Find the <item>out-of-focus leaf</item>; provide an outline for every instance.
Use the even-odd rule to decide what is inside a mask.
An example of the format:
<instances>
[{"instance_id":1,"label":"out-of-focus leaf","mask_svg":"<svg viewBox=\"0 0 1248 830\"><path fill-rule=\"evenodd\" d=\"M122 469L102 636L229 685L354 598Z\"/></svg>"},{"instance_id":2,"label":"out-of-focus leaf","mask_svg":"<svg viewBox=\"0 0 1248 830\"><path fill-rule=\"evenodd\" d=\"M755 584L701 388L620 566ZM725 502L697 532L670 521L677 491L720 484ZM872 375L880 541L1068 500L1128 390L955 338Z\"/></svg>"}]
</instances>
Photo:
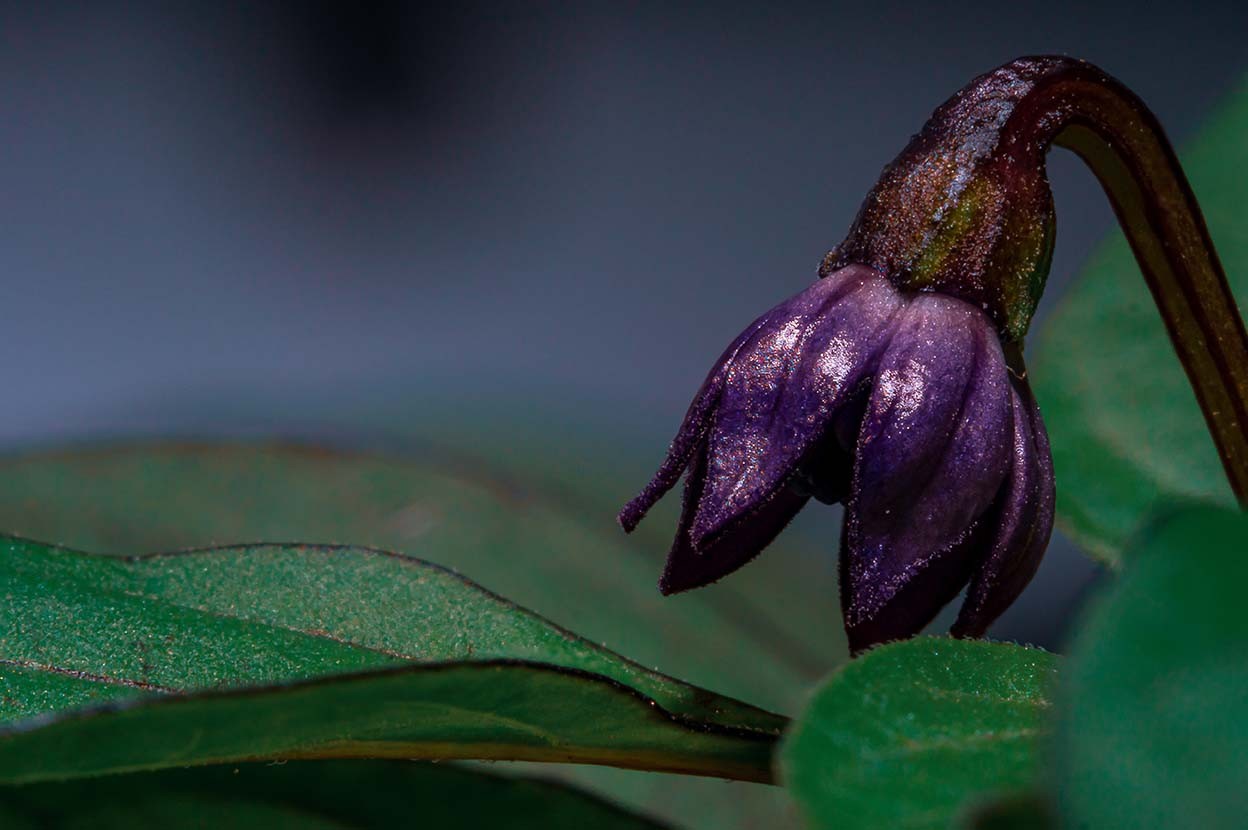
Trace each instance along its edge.
<instances>
[{"instance_id":1,"label":"out-of-focus leaf","mask_svg":"<svg viewBox=\"0 0 1248 830\"><path fill-rule=\"evenodd\" d=\"M833 674L819 690L786 739L781 750L782 777L814 827L847 830L858 828L947 828L972 804L995 794L1029 788L1038 771L1037 743L1048 727L1049 688L1057 671L1056 657L1041 650L1005 644L925 637L876 648Z\"/></svg>"},{"instance_id":2,"label":"out-of-focus leaf","mask_svg":"<svg viewBox=\"0 0 1248 830\"><path fill-rule=\"evenodd\" d=\"M1188 499L1233 505L1232 494L1197 404L1136 263L1122 234L1117 232L1096 255L1042 330L1036 354L1029 361L1034 385L1050 433L1058 487L1059 520L1063 528L1100 559L1117 566L1126 540L1155 509ZM1243 83L1182 158L1233 289L1241 304L1248 302L1248 226L1245 222L1244 195L1248 188L1248 83Z\"/></svg>"},{"instance_id":3,"label":"out-of-focus leaf","mask_svg":"<svg viewBox=\"0 0 1248 830\"><path fill-rule=\"evenodd\" d=\"M248 764L91 778L68 782L0 788L0 817L5 828L52 830L129 830L135 828L265 830L324 828L335 830L378 830L410 826L471 830L494 827L536 830L548 828L603 828L607 830L642 830L662 825L573 789L543 780L497 776L446 765L376 761L335 761L272 765Z\"/></svg>"},{"instance_id":4,"label":"out-of-focus leaf","mask_svg":"<svg viewBox=\"0 0 1248 830\"><path fill-rule=\"evenodd\" d=\"M1123 828L1242 828L1248 813L1248 628L1243 592L1248 584L1248 516L1206 507L1183 513L1152 530L1130 554L1124 575L1090 611L1072 650L1058 731L1060 808L1070 827Z\"/></svg>"},{"instance_id":5,"label":"out-of-focus leaf","mask_svg":"<svg viewBox=\"0 0 1248 830\"><path fill-rule=\"evenodd\" d=\"M357 548L257 546L125 558L85 554L21 540L7 540L0 550L0 780L15 782L256 758L329 757L488 758L596 763L767 779L770 750L784 719L655 673L589 643L447 571L407 556Z\"/></svg>"}]
</instances>

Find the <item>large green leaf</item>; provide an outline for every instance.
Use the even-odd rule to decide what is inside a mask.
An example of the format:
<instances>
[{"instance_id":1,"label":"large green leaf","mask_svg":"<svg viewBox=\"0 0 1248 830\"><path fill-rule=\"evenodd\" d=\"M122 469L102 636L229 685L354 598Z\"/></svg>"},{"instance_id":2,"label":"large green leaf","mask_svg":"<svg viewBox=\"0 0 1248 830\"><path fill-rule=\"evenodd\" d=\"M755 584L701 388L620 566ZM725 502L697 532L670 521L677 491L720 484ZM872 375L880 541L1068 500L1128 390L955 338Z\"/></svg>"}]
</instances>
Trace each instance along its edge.
<instances>
[{"instance_id":1,"label":"large green leaf","mask_svg":"<svg viewBox=\"0 0 1248 830\"><path fill-rule=\"evenodd\" d=\"M26 781L252 758L327 757L483 758L570 761L707 773L760 780L769 778L769 753L784 719L660 675L587 642L447 571L407 556L366 549L304 546L255 546L124 558L80 553L22 540L6 540L0 547L0 717L0 781Z\"/></svg>"},{"instance_id":2,"label":"large green leaf","mask_svg":"<svg viewBox=\"0 0 1248 830\"><path fill-rule=\"evenodd\" d=\"M1059 519L1064 529L1104 561L1117 565L1123 545L1154 509L1187 499L1231 505L1233 498L1192 391L1181 368L1129 247L1117 232L1095 256L1044 327L1031 366L1036 391L1051 436L1058 486ZM1248 227L1244 196L1248 189L1248 86L1245 82L1182 158L1233 288L1241 303L1248 302Z\"/></svg>"},{"instance_id":3,"label":"large green leaf","mask_svg":"<svg viewBox=\"0 0 1248 830\"><path fill-rule=\"evenodd\" d=\"M1049 690L1056 674L1057 658L1041 650L1004 644L925 637L876 648L831 676L795 724L781 751L782 775L814 827L847 830L858 828L944 828L979 800L1029 787L1037 775L1037 740L1047 729Z\"/></svg>"},{"instance_id":4,"label":"large green leaf","mask_svg":"<svg viewBox=\"0 0 1248 830\"><path fill-rule=\"evenodd\" d=\"M844 638L836 624L835 576L808 556L779 548L713 590L664 599L655 587L671 529L660 520L631 539L618 530L610 506L582 499L574 491L555 494L462 460L390 458L302 447L237 445L145 445L17 457L0 462L0 530L94 552L127 554L251 542L328 542L371 546L410 554L459 570L511 600L642 663L774 709L795 708L806 688L842 658Z\"/></svg>"},{"instance_id":5,"label":"large green leaf","mask_svg":"<svg viewBox=\"0 0 1248 830\"><path fill-rule=\"evenodd\" d=\"M623 480L644 477L644 470L609 467L615 481L608 486L593 469L604 452L588 440L562 442L540 458L529 453L535 434L500 442L511 448L505 457L490 456L511 472L424 450L402 458L271 445L133 445L21 456L0 461L0 529L94 551L125 553L263 540L355 543L401 551L455 567L515 601L638 660L727 693L783 711L796 709L810 684L844 657L844 636L837 621L832 559L788 544L775 545L740 575L709 590L663 599L654 586L669 540L674 505L661 505L653 521L628 538L614 524L613 511L629 494ZM548 771L608 791L612 797L692 827L791 826L797 819L783 790L712 779L640 774L611 768L580 766ZM489 436L507 433L498 425Z\"/></svg>"},{"instance_id":6,"label":"large green leaf","mask_svg":"<svg viewBox=\"0 0 1248 830\"><path fill-rule=\"evenodd\" d=\"M593 827L608 830L641 830L660 827L657 823L575 790L542 780L497 776L446 765L371 761L252 764L103 777L68 782L0 788L0 825L9 830L129 830L133 828L267 830L384 830L412 826L456 830L501 827L532 830Z\"/></svg>"},{"instance_id":7,"label":"large green leaf","mask_svg":"<svg viewBox=\"0 0 1248 830\"><path fill-rule=\"evenodd\" d=\"M1091 611L1072 650L1058 735L1061 810L1072 827L1121 828L1242 828L1248 812L1248 625L1243 594L1248 581L1248 516L1207 508L1184 513L1155 529L1132 555L1124 575Z\"/></svg>"}]
</instances>

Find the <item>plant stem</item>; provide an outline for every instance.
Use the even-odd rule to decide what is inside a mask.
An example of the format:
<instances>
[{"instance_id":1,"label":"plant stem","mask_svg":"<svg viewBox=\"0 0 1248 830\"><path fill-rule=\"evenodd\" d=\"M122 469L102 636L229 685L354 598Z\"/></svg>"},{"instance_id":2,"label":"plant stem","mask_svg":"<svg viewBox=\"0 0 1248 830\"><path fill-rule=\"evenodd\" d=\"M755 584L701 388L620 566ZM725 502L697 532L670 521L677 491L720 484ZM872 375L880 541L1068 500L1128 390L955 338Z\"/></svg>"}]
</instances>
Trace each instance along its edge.
<instances>
[{"instance_id":1,"label":"plant stem","mask_svg":"<svg viewBox=\"0 0 1248 830\"><path fill-rule=\"evenodd\" d=\"M1174 152L1159 123L1138 96L1104 72L1087 63L1064 58L1038 58L1052 64L1014 110L1003 130L1003 138L1063 146L1079 155L1102 183L1130 244L1198 400L1232 488L1241 505L1248 501L1248 336L1195 197Z\"/></svg>"}]
</instances>

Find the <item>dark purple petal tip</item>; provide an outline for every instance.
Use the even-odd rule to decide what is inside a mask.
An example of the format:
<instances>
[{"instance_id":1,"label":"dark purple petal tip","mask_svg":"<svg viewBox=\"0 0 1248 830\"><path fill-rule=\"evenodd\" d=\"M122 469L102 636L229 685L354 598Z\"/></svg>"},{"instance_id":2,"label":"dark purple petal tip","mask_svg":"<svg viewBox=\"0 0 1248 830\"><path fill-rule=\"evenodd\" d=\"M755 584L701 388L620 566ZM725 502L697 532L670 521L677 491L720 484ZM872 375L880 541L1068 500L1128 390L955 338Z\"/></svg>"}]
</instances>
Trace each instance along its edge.
<instances>
[{"instance_id":1,"label":"dark purple petal tip","mask_svg":"<svg viewBox=\"0 0 1248 830\"><path fill-rule=\"evenodd\" d=\"M703 547L695 549L684 534L678 534L678 544L673 545L659 584L660 591L666 595L705 586L742 567L764 550L804 506L809 497L785 488L745 517L728 532L723 533L705 542Z\"/></svg>"}]
</instances>

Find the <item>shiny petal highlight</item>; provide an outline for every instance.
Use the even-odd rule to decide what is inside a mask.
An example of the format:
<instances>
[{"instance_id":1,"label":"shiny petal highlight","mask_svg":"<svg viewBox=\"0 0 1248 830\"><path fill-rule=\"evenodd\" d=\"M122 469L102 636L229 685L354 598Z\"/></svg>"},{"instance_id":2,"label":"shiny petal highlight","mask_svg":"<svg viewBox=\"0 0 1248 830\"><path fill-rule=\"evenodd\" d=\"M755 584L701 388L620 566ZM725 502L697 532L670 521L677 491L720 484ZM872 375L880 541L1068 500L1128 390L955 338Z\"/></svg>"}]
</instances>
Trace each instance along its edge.
<instances>
[{"instance_id":1,"label":"shiny petal highlight","mask_svg":"<svg viewBox=\"0 0 1248 830\"><path fill-rule=\"evenodd\" d=\"M819 282L772 310L770 324L758 330L732 361L711 428L706 492L693 523L692 536L696 548L712 545L717 537L736 532L732 528L771 501L825 436L836 413L871 376L876 362L887 345L893 322L905 302L884 278L864 267L848 267Z\"/></svg>"}]
</instances>

